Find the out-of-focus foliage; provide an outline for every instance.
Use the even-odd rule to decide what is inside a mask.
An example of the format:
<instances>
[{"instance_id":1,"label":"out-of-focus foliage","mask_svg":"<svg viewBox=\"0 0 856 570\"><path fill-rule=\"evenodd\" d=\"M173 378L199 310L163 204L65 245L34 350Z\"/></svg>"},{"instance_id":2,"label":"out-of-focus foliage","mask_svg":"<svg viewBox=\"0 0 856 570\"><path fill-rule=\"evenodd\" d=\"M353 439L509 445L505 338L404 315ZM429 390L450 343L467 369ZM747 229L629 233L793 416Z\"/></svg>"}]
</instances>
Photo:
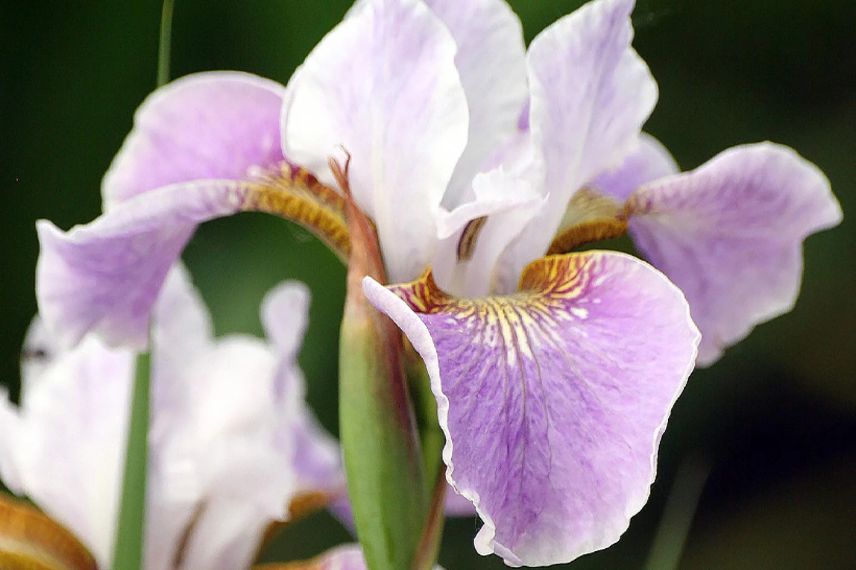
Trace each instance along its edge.
<instances>
[{"instance_id":1,"label":"out-of-focus foliage","mask_svg":"<svg viewBox=\"0 0 856 570\"><path fill-rule=\"evenodd\" d=\"M845 225L808 240L803 293L795 312L759 328L712 369L696 371L676 409L662 445L660 472L649 503L619 545L576 562L574 568L642 568L679 464L688 456L702 457L712 467L687 544L681 568L807 568L844 569L856 567L853 533L856 506L856 305L850 299L856 288L856 223L847 219L856 209L856 4L847 0L766 0L702 2L683 0L638 0L636 46L660 83L660 103L647 127L669 147L684 168L692 168L730 145L767 139L791 145L826 171L845 211ZM0 175L5 201L0 213L2 253L0 344L0 381L16 392L18 351L25 328L35 311L33 284L37 246L33 223L44 216L64 228L93 219L100 207L99 181L131 124L133 110L154 86L159 2L27 2L4 0L0 12ZM309 398L326 427L336 431L336 364L338 325L344 291L344 272L338 261L304 231L278 220L257 215L244 215L203 226L185 256L215 316L218 332L261 332L256 310L264 291L283 278L305 280L313 290L312 320L301 361L309 381ZM348 1L249 0L242 2L178 0L175 13L173 75L213 69L240 69L285 81L318 39L342 17ZM330 516L321 514L287 528L266 549L266 558L309 556L348 537ZM479 558L470 545L478 522L468 518L448 524L441 561L450 570L504 567L500 560ZM527 38L581 2L518 0L511 2L524 21Z\"/></svg>"}]
</instances>

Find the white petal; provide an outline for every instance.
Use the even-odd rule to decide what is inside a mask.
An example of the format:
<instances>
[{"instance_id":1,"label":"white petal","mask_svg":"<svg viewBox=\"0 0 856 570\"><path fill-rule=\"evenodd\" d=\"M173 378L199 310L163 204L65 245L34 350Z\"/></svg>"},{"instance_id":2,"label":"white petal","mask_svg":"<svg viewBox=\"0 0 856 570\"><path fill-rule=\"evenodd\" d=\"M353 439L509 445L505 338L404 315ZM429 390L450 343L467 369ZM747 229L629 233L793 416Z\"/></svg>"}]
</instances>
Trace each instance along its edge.
<instances>
[{"instance_id":1,"label":"white petal","mask_svg":"<svg viewBox=\"0 0 856 570\"><path fill-rule=\"evenodd\" d=\"M548 199L544 208L505 256L515 278L525 265L546 252L564 215L565 208L573 194L600 174L618 166L637 142L643 124L653 109L657 99L657 87L646 65L630 46L633 34L630 18L634 0L595 0L547 28L531 44L528 58L531 95L530 124L534 149L541 162L534 175L543 181L543 190Z\"/></svg>"},{"instance_id":2,"label":"white petal","mask_svg":"<svg viewBox=\"0 0 856 570\"><path fill-rule=\"evenodd\" d=\"M519 114L528 96L525 48L520 20L504 0L426 0L427 4L443 21L451 32L458 46L455 62L465 91L469 108L469 134L467 146L459 161L443 203L448 207L454 207L472 197L471 182L489 156L516 133Z\"/></svg>"},{"instance_id":3,"label":"white petal","mask_svg":"<svg viewBox=\"0 0 856 570\"><path fill-rule=\"evenodd\" d=\"M280 284L266 294L261 307L261 318L267 337L277 348L284 355L294 358L302 345L303 339L308 323L308 314L310 298L310 291L303 283L289 281Z\"/></svg>"},{"instance_id":4,"label":"white petal","mask_svg":"<svg viewBox=\"0 0 856 570\"><path fill-rule=\"evenodd\" d=\"M35 502L40 508L74 532L93 554L103 567L107 567L111 558L124 458L130 391L133 375L133 356L129 351L109 349L90 335L74 350L53 354L40 372L25 387L19 418L16 448L12 454L11 483Z\"/></svg>"},{"instance_id":5,"label":"white petal","mask_svg":"<svg viewBox=\"0 0 856 570\"><path fill-rule=\"evenodd\" d=\"M438 224L441 241L432 267L436 281L444 291L463 297L479 297L490 293L498 279L503 279L505 275L498 275L504 268L497 265L501 255L545 202L526 180L500 169L488 173L477 175L473 183L475 199L442 216ZM461 241L468 224L480 217L488 218L473 238L474 242L468 259L459 259Z\"/></svg>"},{"instance_id":6,"label":"white petal","mask_svg":"<svg viewBox=\"0 0 856 570\"><path fill-rule=\"evenodd\" d=\"M194 531L186 547L182 564L178 570L201 570L219 568L226 570L249 568L253 562L268 523L263 513L259 512L254 505L241 501L218 499L206 504L194 526Z\"/></svg>"},{"instance_id":7,"label":"white petal","mask_svg":"<svg viewBox=\"0 0 856 570\"><path fill-rule=\"evenodd\" d=\"M466 98L455 64L456 43L442 22L419 0L371 0L333 30L315 48L290 84L291 97L285 120L283 140L287 157L317 174L324 182L333 183L326 160L333 155L341 157L341 146L351 154L350 182L357 204L375 220L390 280L403 280L417 276L429 262L435 246L435 219L441 199L467 141L468 115Z\"/></svg>"}]
</instances>

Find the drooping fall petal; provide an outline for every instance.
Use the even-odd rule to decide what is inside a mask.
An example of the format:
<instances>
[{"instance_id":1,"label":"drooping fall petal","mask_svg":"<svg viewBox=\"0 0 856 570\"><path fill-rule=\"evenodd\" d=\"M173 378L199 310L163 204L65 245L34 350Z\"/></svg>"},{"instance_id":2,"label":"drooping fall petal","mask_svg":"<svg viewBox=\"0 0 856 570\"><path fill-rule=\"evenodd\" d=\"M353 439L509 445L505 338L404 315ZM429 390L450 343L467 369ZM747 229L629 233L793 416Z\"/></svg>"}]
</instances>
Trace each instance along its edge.
<instances>
[{"instance_id":1,"label":"drooping fall petal","mask_svg":"<svg viewBox=\"0 0 856 570\"><path fill-rule=\"evenodd\" d=\"M97 570L96 561L76 537L65 528L27 503L10 498L0 492L0 568L12 570L41 569L60 570Z\"/></svg>"},{"instance_id":2,"label":"drooping fall petal","mask_svg":"<svg viewBox=\"0 0 856 570\"><path fill-rule=\"evenodd\" d=\"M156 91L138 108L132 130L104 178L103 191L106 213L90 224L62 232L45 220L37 224L41 248L37 272L37 297L47 327L63 346L72 346L90 331L98 332L109 343L145 347L151 308L167 273L201 222L243 211L263 211L280 215L312 229L339 255L348 242L338 194L322 186L303 170L289 166L282 154L280 123L285 88L271 81L243 73L219 72L193 75L178 80Z\"/></svg>"},{"instance_id":3,"label":"drooping fall petal","mask_svg":"<svg viewBox=\"0 0 856 570\"><path fill-rule=\"evenodd\" d=\"M484 524L475 541L479 553L497 553L512 565L542 565L564 562L615 543L647 499L656 468L657 448L670 410L694 365L698 335L681 292L662 275L643 262L622 254L595 252L549 257L529 265L517 294L473 300L451 298L436 288L429 276L416 282L387 289L368 279L363 285L368 299L396 322L425 361L438 404L438 415L447 439L444 456L452 486L474 503Z\"/></svg>"},{"instance_id":4,"label":"drooping fall petal","mask_svg":"<svg viewBox=\"0 0 856 570\"><path fill-rule=\"evenodd\" d=\"M106 209L146 191L178 183L200 180L244 180L252 168L262 169L274 167L283 161L280 138L279 125L285 88L270 80L240 72L209 72L186 76L159 89L146 99L135 114L133 128L104 178L102 191Z\"/></svg>"},{"instance_id":5,"label":"drooping fall petal","mask_svg":"<svg viewBox=\"0 0 856 570\"><path fill-rule=\"evenodd\" d=\"M279 357L274 396L280 403L280 413L291 415L290 421L279 430L279 438L291 441L287 444L293 451L293 462L297 484L297 493L302 494L318 493L327 495L326 500L336 499L346 491L339 445L319 423L306 403L306 382L297 361L297 357L309 319L310 292L304 285L294 282L283 282L266 295L261 307L261 319L268 339Z\"/></svg>"},{"instance_id":6,"label":"drooping fall petal","mask_svg":"<svg viewBox=\"0 0 856 570\"><path fill-rule=\"evenodd\" d=\"M276 173L246 180L213 180L181 183L152 190L120 203L91 223L63 232L45 219L37 223L41 250L37 268L37 295L40 311L48 328L63 346L73 346L88 332L96 332L111 344L123 344L138 348L146 347L152 307L168 272L200 223L244 211L262 211L285 217L314 231L336 252L342 254L348 250L348 238L339 197L300 170L284 167Z\"/></svg>"},{"instance_id":7,"label":"drooping fall petal","mask_svg":"<svg viewBox=\"0 0 856 570\"><path fill-rule=\"evenodd\" d=\"M652 182L632 194L627 204L632 239L649 261L664 272L686 295L693 317L703 334L699 354L699 364L707 365L718 359L724 349L745 337L755 325L791 310L798 296L802 274L802 241L814 232L837 225L841 220L841 210L823 173L789 148L769 143L730 148L694 171Z\"/></svg>"},{"instance_id":8,"label":"drooping fall petal","mask_svg":"<svg viewBox=\"0 0 856 570\"><path fill-rule=\"evenodd\" d=\"M140 349L147 345L151 310L165 278L200 222L238 212L246 194L239 184L223 181L182 184L150 191L115 206L106 214L86 226L78 226L65 233L44 219L37 224L41 251L37 266L37 295L40 313L48 328L63 346L73 346L89 332L96 332L112 344L126 344Z\"/></svg>"}]
</instances>

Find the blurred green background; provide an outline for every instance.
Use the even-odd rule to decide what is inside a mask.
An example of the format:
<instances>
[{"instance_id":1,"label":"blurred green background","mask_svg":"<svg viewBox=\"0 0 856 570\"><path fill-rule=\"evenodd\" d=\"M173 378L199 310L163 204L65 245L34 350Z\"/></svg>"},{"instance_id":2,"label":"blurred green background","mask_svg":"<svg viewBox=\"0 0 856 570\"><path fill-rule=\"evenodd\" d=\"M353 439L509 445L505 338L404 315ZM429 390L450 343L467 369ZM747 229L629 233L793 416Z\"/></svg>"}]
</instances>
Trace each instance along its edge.
<instances>
[{"instance_id":1,"label":"blurred green background","mask_svg":"<svg viewBox=\"0 0 856 570\"><path fill-rule=\"evenodd\" d=\"M643 568L680 466L700 466L708 475L679 567L684 568L856 569L856 281L856 222L808 239L803 293L795 311L761 327L713 368L696 372L678 403L663 441L659 475L649 503L617 546L572 563L573 568ZM31 2L3 0L0 17L0 178L6 201L0 211L0 242L3 246L0 286L0 381L17 391L18 353L23 333L36 308L33 287L37 248L34 220L48 217L64 229L98 215L100 179L131 125L132 113L154 85L160 2ZM640 0L634 15L637 31L636 46L660 83L660 103L647 127L669 147L684 168L694 167L730 145L769 139L793 146L827 173L846 213L856 211L856 6L851 0L728 0L716 2ZM324 424L335 434L337 332L343 297L344 272L337 260L305 232L277 219L248 214L204 225L185 256L215 316L218 332L261 332L256 309L265 291L282 279L304 280L313 289L312 321L301 358L309 383L309 399ZM177 1L174 26L173 76L213 69L241 69L285 82L315 43L342 17L349 1L246 0L242 2ZM331 517L322 513L286 529L264 554L269 559L305 558L349 537ZM479 524L472 518L449 523L440 560L449 570L503 568L500 559L478 557L470 544ZM527 39L581 2L519 0L511 2L524 21ZM692 490L675 494L677 510L693 508ZM666 541L680 539L680 524L665 523Z\"/></svg>"}]
</instances>

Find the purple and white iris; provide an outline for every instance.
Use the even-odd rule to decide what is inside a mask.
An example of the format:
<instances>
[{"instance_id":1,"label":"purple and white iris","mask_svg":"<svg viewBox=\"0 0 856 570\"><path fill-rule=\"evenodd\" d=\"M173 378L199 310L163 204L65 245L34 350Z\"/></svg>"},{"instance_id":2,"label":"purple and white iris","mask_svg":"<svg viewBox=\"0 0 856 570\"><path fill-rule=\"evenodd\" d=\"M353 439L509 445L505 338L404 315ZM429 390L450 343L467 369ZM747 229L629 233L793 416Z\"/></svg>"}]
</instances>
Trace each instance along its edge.
<instances>
[{"instance_id":1,"label":"purple and white iris","mask_svg":"<svg viewBox=\"0 0 856 570\"><path fill-rule=\"evenodd\" d=\"M335 247L343 230L329 158L350 154L350 186L356 203L375 223L387 274L395 286L364 281L365 296L398 324L426 363L446 440L443 456L451 486L474 504L484 524L475 540L478 552L500 554L508 564L533 566L564 562L615 543L647 499L656 470L657 448L671 409L696 362L709 365L757 324L791 309L800 288L802 242L809 234L838 224L842 213L821 171L789 149L769 143L734 147L692 172L680 174L665 148L640 130L657 102L657 87L646 65L631 46L633 0L594 0L541 32L526 51L518 18L502 0L361 0L309 55L286 87L241 73L207 73L183 78L155 92L138 110L133 129L103 182L105 213L91 224L63 232L43 220L38 227L42 250L38 268L38 297L47 330L68 345L96 331L110 344L145 345L152 309L166 276L200 222L246 210L295 212L270 200L285 199L298 178L313 196L308 216L299 217ZM609 250L567 254L577 244L626 231L651 264Z\"/></svg>"},{"instance_id":2,"label":"purple and white iris","mask_svg":"<svg viewBox=\"0 0 856 570\"><path fill-rule=\"evenodd\" d=\"M308 292L301 284L285 283L268 293L261 312L269 340L237 335L214 340L206 308L181 269L175 268L159 298L153 319L152 406L145 542L145 569L154 570L180 568L244 568L252 564L269 523L289 519L290 504L313 493L336 497L345 491L337 444L318 425L304 401L303 378L295 360L307 319ZM0 475L10 489L33 500L44 511L72 531L92 553L100 568L109 568L115 535L134 372L134 354L130 349L106 347L95 335L87 335L75 349L62 349L37 318L31 327L24 346L22 401L20 410L3 398L0 402Z\"/></svg>"}]
</instances>

